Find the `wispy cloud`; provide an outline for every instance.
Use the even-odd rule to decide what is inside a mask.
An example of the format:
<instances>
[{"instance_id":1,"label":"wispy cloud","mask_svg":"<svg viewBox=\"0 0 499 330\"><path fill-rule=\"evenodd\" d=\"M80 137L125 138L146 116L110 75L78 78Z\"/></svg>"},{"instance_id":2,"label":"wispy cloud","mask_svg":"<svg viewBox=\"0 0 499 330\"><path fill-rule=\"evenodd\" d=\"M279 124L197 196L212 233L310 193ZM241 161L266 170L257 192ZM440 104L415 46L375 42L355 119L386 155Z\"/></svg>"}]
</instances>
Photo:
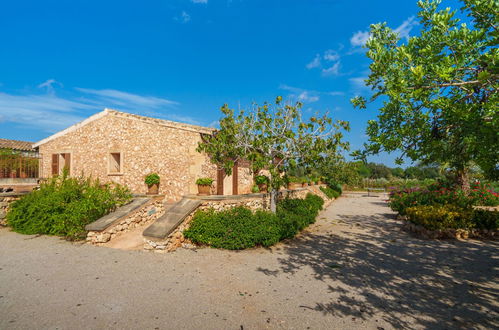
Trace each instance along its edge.
<instances>
[{"instance_id":1,"label":"wispy cloud","mask_svg":"<svg viewBox=\"0 0 499 330\"><path fill-rule=\"evenodd\" d=\"M339 75L340 71L340 61L335 62L333 65L327 68L322 69L322 74L325 76L335 76Z\"/></svg>"},{"instance_id":2,"label":"wispy cloud","mask_svg":"<svg viewBox=\"0 0 499 330\"><path fill-rule=\"evenodd\" d=\"M351 45L354 47L360 47L364 45L370 37L370 33L367 31L359 31L355 33L354 33L350 40Z\"/></svg>"},{"instance_id":3,"label":"wispy cloud","mask_svg":"<svg viewBox=\"0 0 499 330\"><path fill-rule=\"evenodd\" d=\"M326 61L337 61L341 58L340 57L339 53L334 50L330 49L325 51L324 56L323 56Z\"/></svg>"},{"instance_id":4,"label":"wispy cloud","mask_svg":"<svg viewBox=\"0 0 499 330\"><path fill-rule=\"evenodd\" d=\"M180 14L180 16L176 16L172 19L181 23L187 23L191 20L191 16L185 11L182 11Z\"/></svg>"},{"instance_id":5,"label":"wispy cloud","mask_svg":"<svg viewBox=\"0 0 499 330\"><path fill-rule=\"evenodd\" d=\"M36 89L22 95L0 92L0 120L40 130L49 133L54 133L84 119L94 113L102 110L106 107L128 112L199 125L203 123L199 120L184 113L178 108L179 102L159 97L140 95L112 89L75 88L69 91L63 91L64 96L59 96L52 92L40 94ZM50 88L57 82L49 80L37 86L41 88Z\"/></svg>"},{"instance_id":6,"label":"wispy cloud","mask_svg":"<svg viewBox=\"0 0 499 330\"><path fill-rule=\"evenodd\" d=\"M81 88L76 87L76 90L82 93L97 96L97 102L105 104L111 104L125 106L128 108L137 108L156 109L162 107L167 107L175 105L178 105L178 102L162 98L150 96L144 96L111 89L105 89L99 90L95 89Z\"/></svg>"},{"instance_id":7,"label":"wispy cloud","mask_svg":"<svg viewBox=\"0 0 499 330\"><path fill-rule=\"evenodd\" d=\"M341 55L336 51L331 49L327 49L322 55L317 53L313 60L306 65L306 69L320 69L324 76L333 76L339 74L340 65L340 61ZM333 64L330 63L333 62Z\"/></svg>"},{"instance_id":8,"label":"wispy cloud","mask_svg":"<svg viewBox=\"0 0 499 330\"><path fill-rule=\"evenodd\" d=\"M208 0L191 0L191 2L198 4L207 4L208 2Z\"/></svg>"},{"instance_id":9,"label":"wispy cloud","mask_svg":"<svg viewBox=\"0 0 499 330\"><path fill-rule=\"evenodd\" d=\"M54 85L58 85L61 87L63 87L63 85L55 80L56 79L49 79L39 85L36 87L46 89L47 93L50 94L54 94L55 90L54 89Z\"/></svg>"},{"instance_id":10,"label":"wispy cloud","mask_svg":"<svg viewBox=\"0 0 499 330\"><path fill-rule=\"evenodd\" d=\"M317 68L321 66L321 55L319 54L317 54L313 60L306 65L306 68L309 69Z\"/></svg>"},{"instance_id":11,"label":"wispy cloud","mask_svg":"<svg viewBox=\"0 0 499 330\"><path fill-rule=\"evenodd\" d=\"M420 24L416 21L414 16L411 16L406 20L398 27L394 30L398 34L400 38L404 38L408 40L410 36L410 33L414 27Z\"/></svg>"},{"instance_id":12,"label":"wispy cloud","mask_svg":"<svg viewBox=\"0 0 499 330\"><path fill-rule=\"evenodd\" d=\"M370 87L366 86L365 81L367 78L367 76L358 76L360 77L355 77L349 78L349 81L351 85L352 89L355 94L361 94L370 91Z\"/></svg>"},{"instance_id":13,"label":"wispy cloud","mask_svg":"<svg viewBox=\"0 0 499 330\"><path fill-rule=\"evenodd\" d=\"M291 93L287 96L292 99L308 103L311 103L319 101L321 95L333 96L337 96L344 95L344 93L339 91L321 92L322 91L311 90L290 86L285 84L280 84L279 89L287 91Z\"/></svg>"},{"instance_id":14,"label":"wispy cloud","mask_svg":"<svg viewBox=\"0 0 499 330\"><path fill-rule=\"evenodd\" d=\"M400 38L408 40L410 36L410 33L414 27L420 24L416 21L414 16L410 16L412 17L407 18L403 23L393 30L394 32L398 34ZM351 36L350 42L353 47L360 47L364 46L369 39L370 35L369 31L358 31Z\"/></svg>"}]
</instances>

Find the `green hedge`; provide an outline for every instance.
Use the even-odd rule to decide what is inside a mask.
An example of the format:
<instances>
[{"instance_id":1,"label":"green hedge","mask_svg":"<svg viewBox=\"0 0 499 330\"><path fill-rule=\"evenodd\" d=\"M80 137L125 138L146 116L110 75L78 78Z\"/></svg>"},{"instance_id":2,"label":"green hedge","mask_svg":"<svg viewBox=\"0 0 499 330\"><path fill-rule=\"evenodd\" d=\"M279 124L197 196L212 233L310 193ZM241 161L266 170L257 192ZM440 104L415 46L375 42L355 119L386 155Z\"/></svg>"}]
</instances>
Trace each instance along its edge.
<instances>
[{"instance_id":1,"label":"green hedge","mask_svg":"<svg viewBox=\"0 0 499 330\"><path fill-rule=\"evenodd\" d=\"M481 209L467 209L451 204L447 204L445 205L435 205L410 207L405 210L408 220L429 230L456 229L469 229L473 228L482 229L499 229L499 212L495 211L489 211Z\"/></svg>"},{"instance_id":2,"label":"green hedge","mask_svg":"<svg viewBox=\"0 0 499 330\"><path fill-rule=\"evenodd\" d=\"M182 234L195 243L210 245L210 247L237 250L259 246L269 247L283 239L293 237L301 230L315 221L316 216L322 208L324 201L318 196L308 194L305 199L286 199L279 202L276 213L261 211L253 212L245 207L238 207L223 211L217 212L212 209L196 212L189 228Z\"/></svg>"},{"instance_id":3,"label":"green hedge","mask_svg":"<svg viewBox=\"0 0 499 330\"><path fill-rule=\"evenodd\" d=\"M333 198L337 198L340 196L340 192L329 187L320 187L320 189L329 199Z\"/></svg>"},{"instance_id":4,"label":"green hedge","mask_svg":"<svg viewBox=\"0 0 499 330\"><path fill-rule=\"evenodd\" d=\"M84 228L86 224L90 223L108 213L118 206L128 203L132 196L127 188L119 185L101 185L98 180L79 178L69 178L65 173L63 176L52 178L49 182L42 184L39 190L34 191L17 201L13 202L7 216L7 223L14 231L25 234L45 234L61 236L71 239L81 238L85 232Z\"/></svg>"}]
</instances>

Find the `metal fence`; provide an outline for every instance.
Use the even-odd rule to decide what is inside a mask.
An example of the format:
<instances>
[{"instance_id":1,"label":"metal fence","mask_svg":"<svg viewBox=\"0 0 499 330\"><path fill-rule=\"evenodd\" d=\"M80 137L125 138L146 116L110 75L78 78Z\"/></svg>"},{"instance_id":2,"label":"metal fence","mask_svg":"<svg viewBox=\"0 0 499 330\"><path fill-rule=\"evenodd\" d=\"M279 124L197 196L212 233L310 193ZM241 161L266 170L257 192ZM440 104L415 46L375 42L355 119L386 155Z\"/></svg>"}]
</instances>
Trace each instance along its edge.
<instances>
[{"instance_id":1,"label":"metal fence","mask_svg":"<svg viewBox=\"0 0 499 330\"><path fill-rule=\"evenodd\" d=\"M38 178L39 174L39 156L25 156L16 154L14 155L0 155L0 178Z\"/></svg>"}]
</instances>

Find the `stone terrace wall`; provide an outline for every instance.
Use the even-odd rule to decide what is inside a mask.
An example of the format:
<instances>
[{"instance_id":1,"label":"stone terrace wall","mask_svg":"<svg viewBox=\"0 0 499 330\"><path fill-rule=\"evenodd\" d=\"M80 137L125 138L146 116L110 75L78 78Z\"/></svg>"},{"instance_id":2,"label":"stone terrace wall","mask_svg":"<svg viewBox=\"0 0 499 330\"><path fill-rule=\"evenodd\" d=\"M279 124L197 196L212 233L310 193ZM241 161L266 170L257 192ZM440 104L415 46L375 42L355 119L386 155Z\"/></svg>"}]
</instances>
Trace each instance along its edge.
<instances>
[{"instance_id":1,"label":"stone terrace wall","mask_svg":"<svg viewBox=\"0 0 499 330\"><path fill-rule=\"evenodd\" d=\"M20 199L24 194L12 193L8 193L4 194L0 193L0 226L6 226L6 216L8 212L10 206L12 202L13 202Z\"/></svg>"},{"instance_id":2,"label":"stone terrace wall","mask_svg":"<svg viewBox=\"0 0 499 330\"><path fill-rule=\"evenodd\" d=\"M195 214L199 210L204 210L212 208L218 211L228 210L235 207L242 206L246 207L254 211L259 210L270 210L270 198L269 194L249 194L246 198L215 200L208 200L203 202L194 212L187 216L180 226L175 229L165 240L160 240L156 241L144 238L144 250L155 250L171 252L180 247L189 248L194 248L196 247L185 239L182 233L188 228ZM308 193L312 193L318 195L325 200L324 208L330 205L334 199L330 199L320 191L319 186L311 186L309 187L293 190L281 190L279 193L279 199L288 197L304 199Z\"/></svg>"}]
</instances>

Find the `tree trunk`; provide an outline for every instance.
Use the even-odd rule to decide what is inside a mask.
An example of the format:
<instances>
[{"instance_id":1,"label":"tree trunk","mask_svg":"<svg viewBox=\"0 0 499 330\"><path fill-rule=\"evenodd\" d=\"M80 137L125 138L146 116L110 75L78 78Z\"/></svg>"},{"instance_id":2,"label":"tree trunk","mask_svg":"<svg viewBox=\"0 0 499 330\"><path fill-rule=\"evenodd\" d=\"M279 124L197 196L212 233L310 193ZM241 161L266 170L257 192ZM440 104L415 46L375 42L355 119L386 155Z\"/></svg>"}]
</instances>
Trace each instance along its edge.
<instances>
[{"instance_id":1,"label":"tree trunk","mask_svg":"<svg viewBox=\"0 0 499 330\"><path fill-rule=\"evenodd\" d=\"M278 191L273 188L271 188L270 193L270 211L274 213L276 213L277 199Z\"/></svg>"},{"instance_id":2,"label":"tree trunk","mask_svg":"<svg viewBox=\"0 0 499 330\"><path fill-rule=\"evenodd\" d=\"M467 194L468 194L470 190L469 175L468 170L467 168L457 169L457 182L460 188Z\"/></svg>"}]
</instances>

